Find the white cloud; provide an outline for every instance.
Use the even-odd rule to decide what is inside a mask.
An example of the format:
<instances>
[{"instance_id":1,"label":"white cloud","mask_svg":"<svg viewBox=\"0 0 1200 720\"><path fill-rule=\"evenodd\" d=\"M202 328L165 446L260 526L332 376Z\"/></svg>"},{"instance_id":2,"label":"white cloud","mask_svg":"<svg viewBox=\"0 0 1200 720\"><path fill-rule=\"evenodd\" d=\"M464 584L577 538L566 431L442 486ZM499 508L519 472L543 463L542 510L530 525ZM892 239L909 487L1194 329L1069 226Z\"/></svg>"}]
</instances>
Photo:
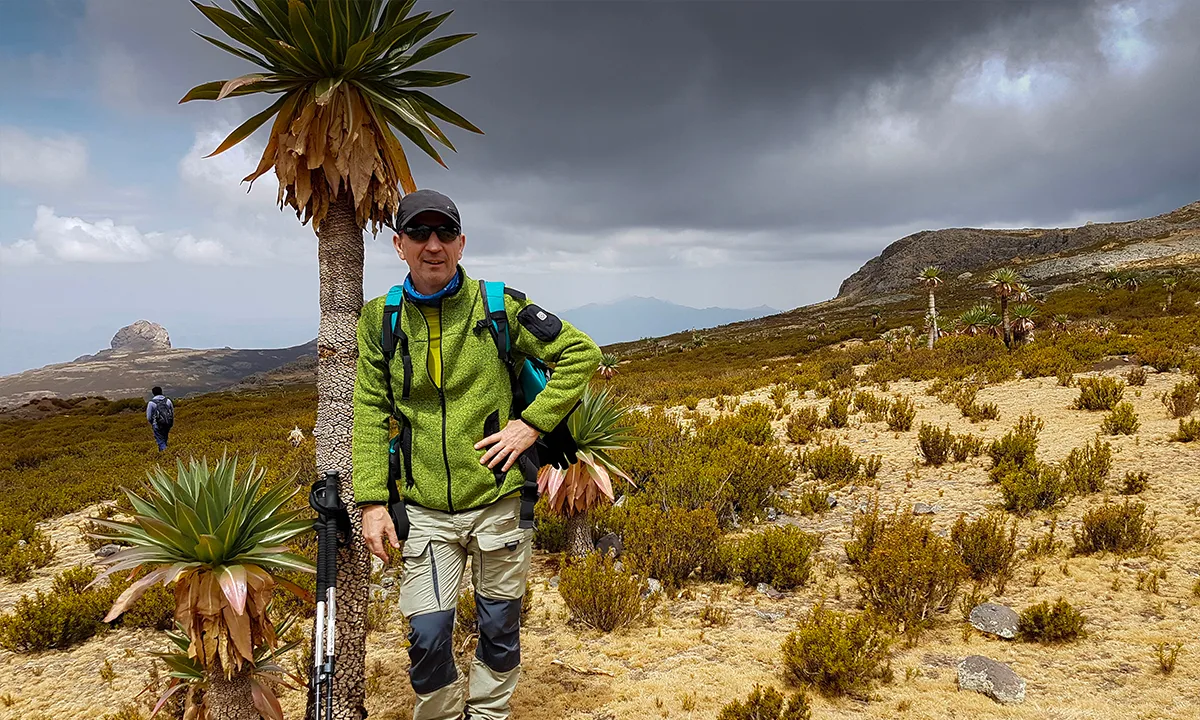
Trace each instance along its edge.
<instances>
[{"instance_id":1,"label":"white cloud","mask_svg":"<svg viewBox=\"0 0 1200 720\"><path fill-rule=\"evenodd\" d=\"M265 145L251 137L214 157L205 157L219 146L235 126L228 122L221 122L218 126L198 131L186 155L179 161L178 168L180 177L189 191L198 194L200 199L232 208L248 208L268 210L276 206L278 182L273 171L269 171L254 182L253 187L243 181L256 167Z\"/></svg>"},{"instance_id":2,"label":"white cloud","mask_svg":"<svg viewBox=\"0 0 1200 720\"><path fill-rule=\"evenodd\" d=\"M196 238L189 234L144 233L132 225L121 225L108 218L90 222L77 217L59 216L52 207L38 206L31 236L8 245L0 245L0 261L13 265L40 262L57 262L102 264L147 262L161 258L168 254L186 263L205 264L232 264L238 261L219 241Z\"/></svg>"},{"instance_id":3,"label":"white cloud","mask_svg":"<svg viewBox=\"0 0 1200 720\"><path fill-rule=\"evenodd\" d=\"M186 262L201 264L231 264L233 260L232 256L222 243L217 241L206 239L197 240L190 235L184 235L175 245L173 253L177 258Z\"/></svg>"},{"instance_id":4,"label":"white cloud","mask_svg":"<svg viewBox=\"0 0 1200 720\"><path fill-rule=\"evenodd\" d=\"M62 186L81 180L86 176L88 163L88 152L86 144L82 138L73 135L47 136L33 136L18 128L10 126L0 126L0 183L20 186L33 185Z\"/></svg>"}]
</instances>

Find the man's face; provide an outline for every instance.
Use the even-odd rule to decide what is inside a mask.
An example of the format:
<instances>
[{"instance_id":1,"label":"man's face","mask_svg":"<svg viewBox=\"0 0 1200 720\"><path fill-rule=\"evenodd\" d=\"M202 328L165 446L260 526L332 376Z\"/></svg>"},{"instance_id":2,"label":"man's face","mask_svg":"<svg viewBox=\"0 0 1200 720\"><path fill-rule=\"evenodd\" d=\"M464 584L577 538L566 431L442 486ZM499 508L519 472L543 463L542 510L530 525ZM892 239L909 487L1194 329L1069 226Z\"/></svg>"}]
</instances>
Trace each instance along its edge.
<instances>
[{"instance_id":1,"label":"man's face","mask_svg":"<svg viewBox=\"0 0 1200 720\"><path fill-rule=\"evenodd\" d=\"M430 294L443 288L454 277L465 246L466 238L451 219L437 212L426 212L418 215L409 222L399 235L394 235L393 241L400 258L408 264L413 278L413 284L419 292ZM453 229L452 235L444 230L440 234L437 229ZM444 239L443 234L450 235L450 239Z\"/></svg>"}]
</instances>

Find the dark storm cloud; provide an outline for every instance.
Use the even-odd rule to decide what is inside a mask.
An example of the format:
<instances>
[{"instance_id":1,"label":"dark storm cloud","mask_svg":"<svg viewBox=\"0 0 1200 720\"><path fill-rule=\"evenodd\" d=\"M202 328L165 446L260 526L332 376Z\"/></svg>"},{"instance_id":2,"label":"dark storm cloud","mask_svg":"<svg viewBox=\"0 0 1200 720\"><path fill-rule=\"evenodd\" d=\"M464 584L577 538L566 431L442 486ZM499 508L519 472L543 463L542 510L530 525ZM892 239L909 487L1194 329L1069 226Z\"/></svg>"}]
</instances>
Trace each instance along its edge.
<instances>
[{"instance_id":1,"label":"dark storm cloud","mask_svg":"<svg viewBox=\"0 0 1200 720\"><path fill-rule=\"evenodd\" d=\"M1200 103L1200 84L1192 82L1200 8L1181 2L1172 20L1143 27L1158 62L1136 82L1113 74L1103 51L1107 2L489 2L421 3L417 9L456 10L443 32L479 32L479 36L436 58L431 66L470 73L471 80L439 91L443 99L486 130L483 138L451 129L459 154L446 152L449 173L421 157L413 157L420 182L452 191L479 220L488 252L509 251L531 242L533 227L544 248L581 252L577 235L634 228L731 233L746 257L866 257L896 238L875 234L883 229L1013 221L1052 222L1079 212L1152 213L1196 199L1200 156L1193 129ZM87 27L90 43L131 59L137 80L124 88L148 105L193 119L212 116L212 107L170 105L193 83L249 71L188 32L213 30L189 3L91 1ZM999 57L1014 78L1027 68L1045 68L1063 88L1024 107L992 103L973 108L952 101L983 61Z\"/></svg>"}]
</instances>

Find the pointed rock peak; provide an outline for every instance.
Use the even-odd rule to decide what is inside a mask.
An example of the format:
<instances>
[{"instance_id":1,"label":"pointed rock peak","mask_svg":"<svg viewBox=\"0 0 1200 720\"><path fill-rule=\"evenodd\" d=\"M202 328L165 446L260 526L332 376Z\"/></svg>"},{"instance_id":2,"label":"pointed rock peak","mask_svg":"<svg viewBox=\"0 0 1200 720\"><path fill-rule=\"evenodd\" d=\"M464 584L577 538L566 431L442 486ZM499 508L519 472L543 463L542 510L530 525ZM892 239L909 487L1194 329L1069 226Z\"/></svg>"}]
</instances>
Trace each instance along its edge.
<instances>
[{"instance_id":1,"label":"pointed rock peak","mask_svg":"<svg viewBox=\"0 0 1200 720\"><path fill-rule=\"evenodd\" d=\"M111 341L111 349L115 350L136 351L144 351L168 349L172 347L168 332L165 328L158 324L145 320L138 321L122 328L114 335Z\"/></svg>"}]
</instances>

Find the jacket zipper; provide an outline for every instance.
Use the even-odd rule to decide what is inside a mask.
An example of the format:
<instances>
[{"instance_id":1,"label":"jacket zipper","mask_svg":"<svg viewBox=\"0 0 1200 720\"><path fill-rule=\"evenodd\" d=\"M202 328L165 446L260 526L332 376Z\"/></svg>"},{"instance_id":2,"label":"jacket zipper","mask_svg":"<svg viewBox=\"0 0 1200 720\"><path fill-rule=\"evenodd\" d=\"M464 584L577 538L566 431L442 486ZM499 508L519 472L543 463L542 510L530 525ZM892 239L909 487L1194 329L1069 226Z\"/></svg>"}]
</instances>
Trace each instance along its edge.
<instances>
[{"instance_id":1,"label":"jacket zipper","mask_svg":"<svg viewBox=\"0 0 1200 720\"><path fill-rule=\"evenodd\" d=\"M448 459L447 440L447 414L444 390L443 388L445 383L444 360L442 353L441 331L444 327L442 323L442 313L444 309L444 300L439 302L439 366L441 377L441 383L435 383L428 369L428 365L426 361L427 375L438 390L442 415L442 441L444 465L446 469L448 512L454 512L452 494L451 473ZM431 329L424 312L418 312L425 322L427 330L426 338L429 338ZM431 343L427 347L427 356L431 349Z\"/></svg>"},{"instance_id":2,"label":"jacket zipper","mask_svg":"<svg viewBox=\"0 0 1200 720\"><path fill-rule=\"evenodd\" d=\"M441 381L438 387L442 413L442 436L443 456L445 465L447 481L447 496L449 512L454 512L452 493L451 472L448 459L447 440L447 413L444 389L446 378L445 374L442 335L444 328L442 321L442 315L444 311L444 301L439 303L439 368Z\"/></svg>"}]
</instances>

